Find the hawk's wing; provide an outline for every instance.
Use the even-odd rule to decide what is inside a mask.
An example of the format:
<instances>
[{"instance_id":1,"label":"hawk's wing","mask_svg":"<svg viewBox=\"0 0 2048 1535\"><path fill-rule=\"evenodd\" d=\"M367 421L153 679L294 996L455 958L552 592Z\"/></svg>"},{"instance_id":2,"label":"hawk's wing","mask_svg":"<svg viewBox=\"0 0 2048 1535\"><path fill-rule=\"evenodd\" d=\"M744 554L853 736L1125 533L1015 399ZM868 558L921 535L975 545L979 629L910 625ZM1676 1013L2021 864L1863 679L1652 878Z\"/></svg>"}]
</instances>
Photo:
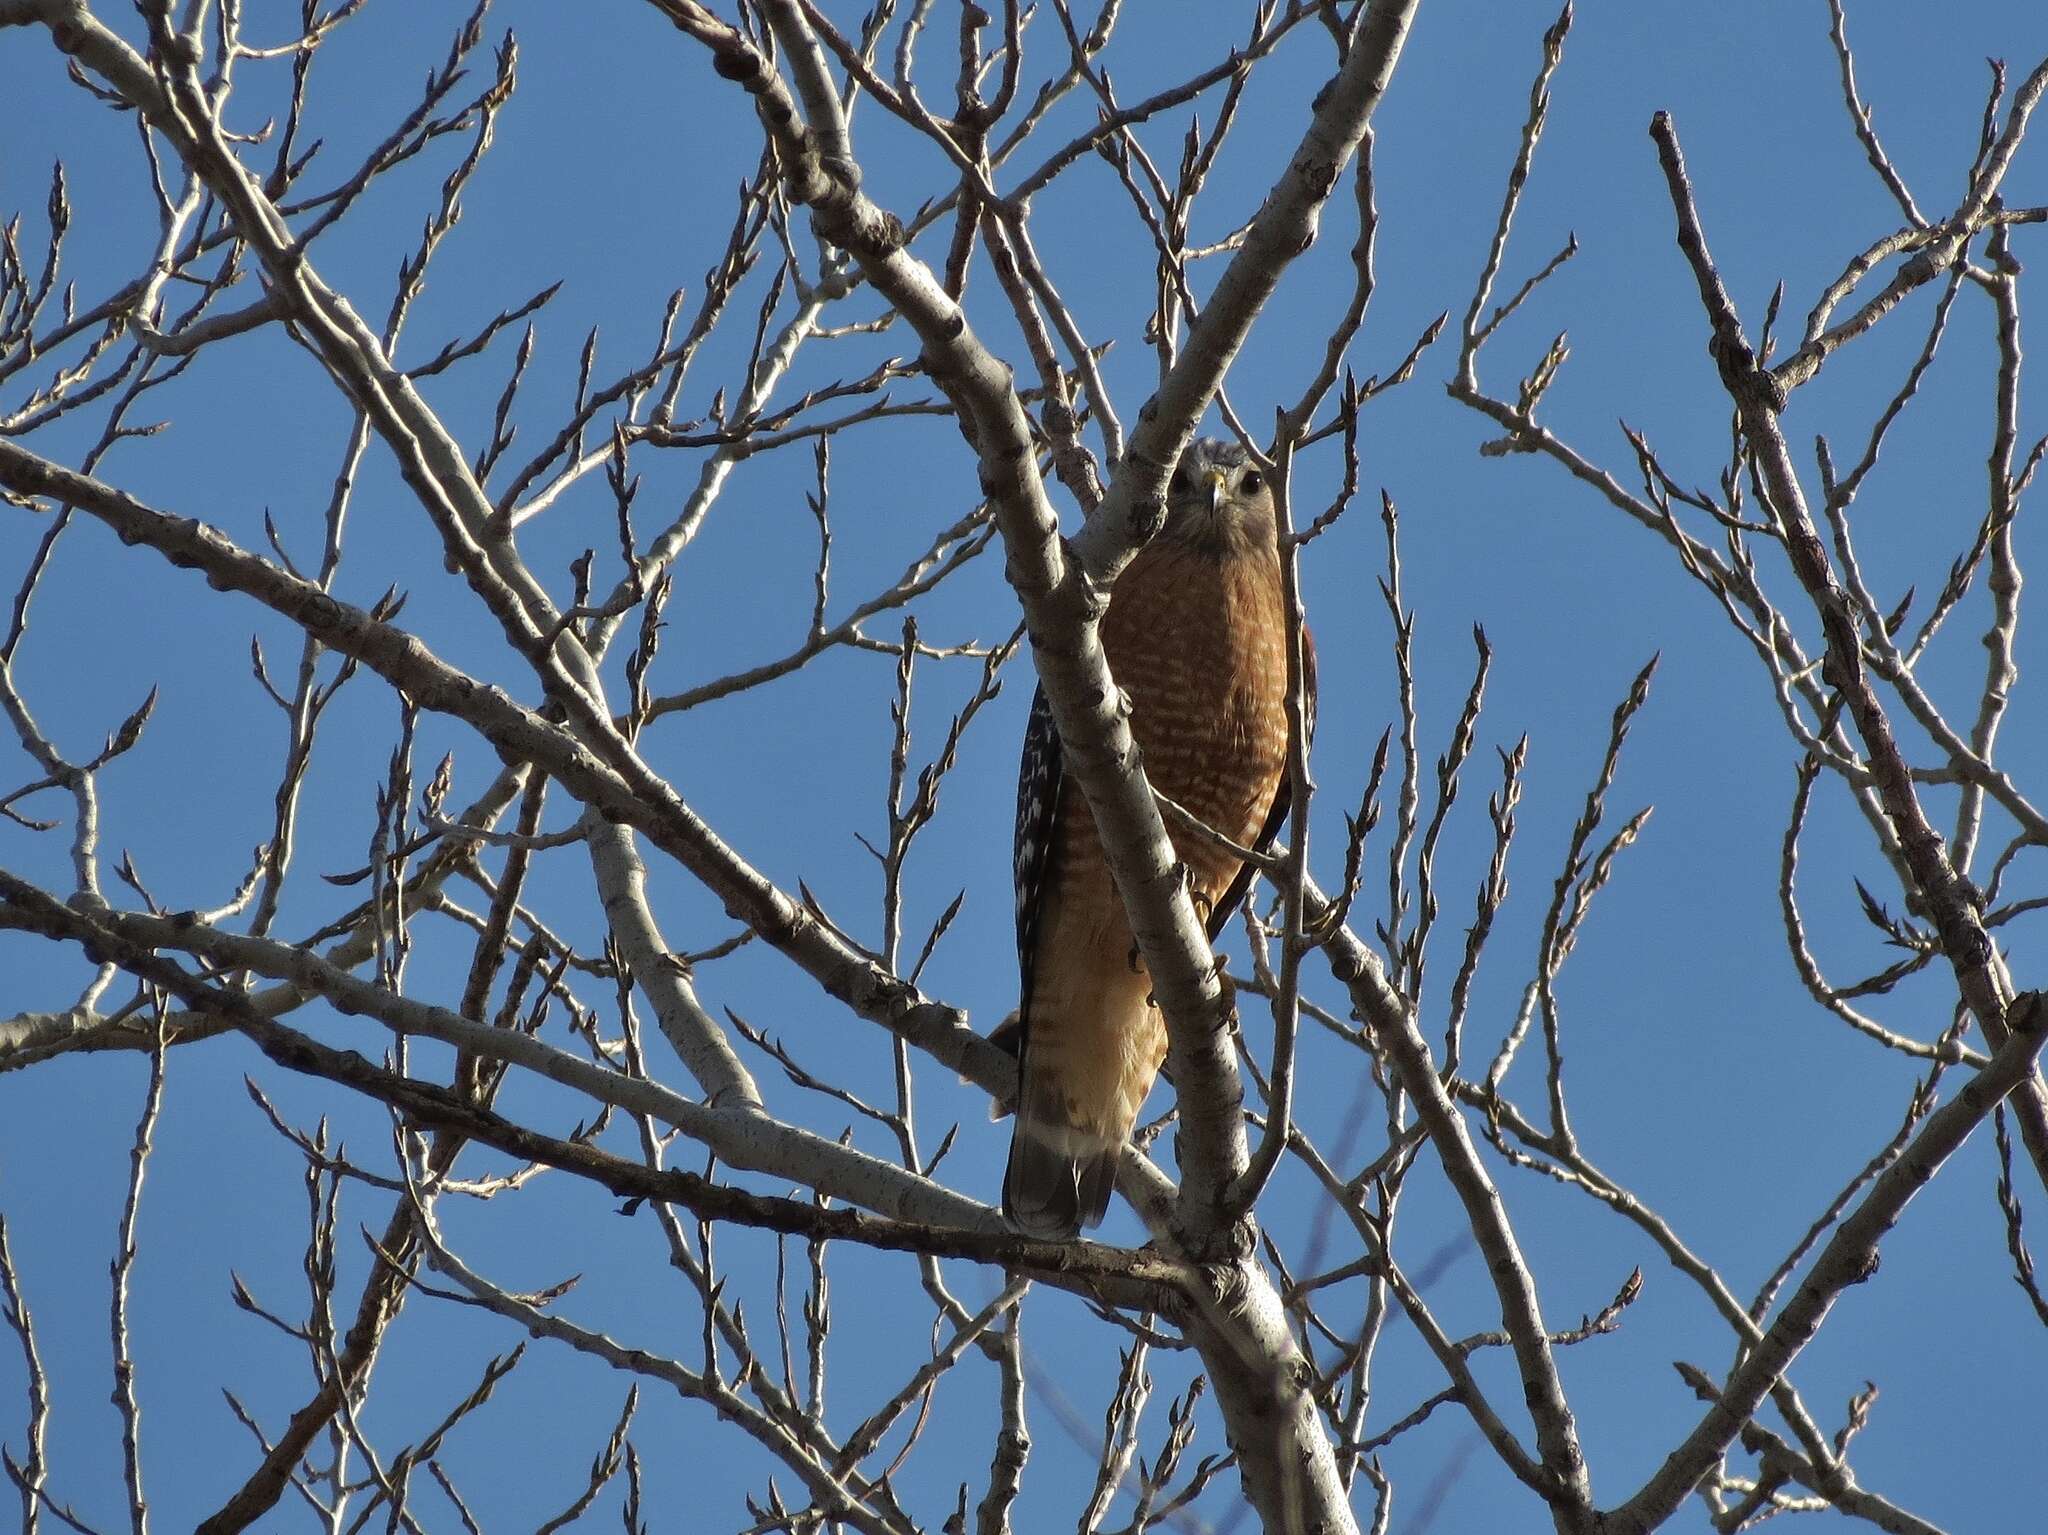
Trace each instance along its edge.
<instances>
[{"instance_id":1,"label":"hawk's wing","mask_svg":"<svg viewBox=\"0 0 2048 1535\"><path fill-rule=\"evenodd\" d=\"M991 1040L1022 1059L1023 1021L1028 1012L1034 978L1035 939L1049 877L1064 770L1062 751L1051 711L1041 686L1035 689L1025 731L1020 768L1013 856L1016 930L1020 979L1018 1012L991 1034Z\"/></svg>"}]
</instances>

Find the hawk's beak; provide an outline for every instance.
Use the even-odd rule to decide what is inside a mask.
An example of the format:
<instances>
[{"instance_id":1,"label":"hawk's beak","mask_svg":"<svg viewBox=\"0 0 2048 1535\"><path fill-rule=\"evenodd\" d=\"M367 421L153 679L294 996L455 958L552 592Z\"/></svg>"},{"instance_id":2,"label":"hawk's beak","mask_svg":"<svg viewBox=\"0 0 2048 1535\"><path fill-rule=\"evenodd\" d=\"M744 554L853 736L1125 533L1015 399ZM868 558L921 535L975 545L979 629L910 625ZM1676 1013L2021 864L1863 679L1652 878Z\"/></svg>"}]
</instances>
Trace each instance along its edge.
<instances>
[{"instance_id":1,"label":"hawk's beak","mask_svg":"<svg viewBox=\"0 0 2048 1535\"><path fill-rule=\"evenodd\" d=\"M1209 505L1212 513L1219 511L1225 493L1226 479L1224 472L1218 469L1211 469L1206 472L1204 477L1207 483Z\"/></svg>"}]
</instances>

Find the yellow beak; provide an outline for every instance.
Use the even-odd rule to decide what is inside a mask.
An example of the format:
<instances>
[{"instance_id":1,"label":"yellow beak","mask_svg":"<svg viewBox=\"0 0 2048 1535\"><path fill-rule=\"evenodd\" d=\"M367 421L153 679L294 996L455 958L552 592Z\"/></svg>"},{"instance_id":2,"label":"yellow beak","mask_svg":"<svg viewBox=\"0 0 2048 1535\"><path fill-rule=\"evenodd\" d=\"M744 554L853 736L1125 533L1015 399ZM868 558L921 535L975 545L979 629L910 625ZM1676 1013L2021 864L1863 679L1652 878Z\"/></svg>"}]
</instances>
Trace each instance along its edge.
<instances>
[{"instance_id":1,"label":"yellow beak","mask_svg":"<svg viewBox=\"0 0 2048 1535\"><path fill-rule=\"evenodd\" d=\"M1207 485L1209 502L1212 512L1219 510L1226 490L1226 476L1223 470L1213 468L1205 472L1204 477Z\"/></svg>"}]
</instances>

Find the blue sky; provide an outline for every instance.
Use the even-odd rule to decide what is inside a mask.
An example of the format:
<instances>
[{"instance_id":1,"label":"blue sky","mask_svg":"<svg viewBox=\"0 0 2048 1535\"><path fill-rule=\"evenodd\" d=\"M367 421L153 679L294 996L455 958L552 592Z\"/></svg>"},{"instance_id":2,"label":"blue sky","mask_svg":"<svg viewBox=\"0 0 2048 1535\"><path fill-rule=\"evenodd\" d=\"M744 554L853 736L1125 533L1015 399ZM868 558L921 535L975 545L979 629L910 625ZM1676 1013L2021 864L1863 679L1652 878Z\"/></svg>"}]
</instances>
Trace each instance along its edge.
<instances>
[{"instance_id":1,"label":"blue sky","mask_svg":"<svg viewBox=\"0 0 2048 1535\"><path fill-rule=\"evenodd\" d=\"M1479 746L1440 858L1442 916L1428 1021L1441 1009L1488 850L1494 751L1531 737L1512 895L1476 992L1470 1056L1504 1031L1528 973L1558 859L1605 748L1609 714L1653 652L1663 659L1612 796L1613 821L1654 803L1561 979L1574 1120L1590 1155L1655 1206L1745 1295L1895 1127L1915 1078L1804 999L1774 894L1794 747L1746 643L1661 545L1547 463L1480 456L1489 427L1442 391L1453 341L1426 353L1412 382L1375 402L1362 426L1365 494L1304 567L1324 689L1316 763L1318 871L1330 882L1371 746L1395 714L1375 500L1383 486L1400 508L1425 766L1442 748L1472 670L1471 625L1495 653ZM1481 380L1509 396L1558 330L1573 351L1544 419L1627 482L1626 418L1682 481L1712 483L1726 454L1727 410L1646 127L1668 109L1681 134L1713 251L1753 334L1774 284L1787 284L1787 326L1896 213L1848 127L1821 3L1588 4L1581 8L1503 273L1505 292L1576 232L1581 252L1482 355ZM568 405L583 336L600 326L600 375L644 354L667 294L696 293L756 161L758 133L741 95L646 6L506 3L521 85L402 343L415 364L499 310L565 278L540 324L533 385L521 405L529 452ZM263 1123L242 1087L251 1074L290 1118L326 1115L358 1156L388 1161L388 1121L233 1041L175 1052L142 1224L137 1330L146 1458L160 1528L181 1528L213 1506L251 1456L222 1387L274 1426L305 1393L298 1351L231 1307L229 1270L281 1311L302 1307L295 1235L305 1215L297 1157ZM106 774L104 842L129 851L166 907L223 901L265 832L282 728L247 660L251 634L291 655L283 624L81 526L60 546L17 666L44 729L84 756L153 685L163 696L142 749ZM1952 1529L2012 1528L2048 1485L1986 1448L2026 1423L2046 1339L2009 1277L1988 1136L1974 1140L1917 1203L1887 1245L1877 1278L1845 1295L1793 1377L1825 1426L1874 1379L1883 1389L1854 1463L1863 1479ZM1549 11L1427 0L1376 124L1379 287L1353 365L1384 373L1439 311L1461 314L1486 251ZM103 1524L114 1522L119 1439L107 1390L106 1277L144 1063L97 1056L0 1076L0 1200L55 1384L51 1455L57 1493ZM881 828L890 659L827 656L785 686L651 726L642 750L750 861L793 890L801 879L862 938L876 930L878 876L853 835ZM1669 1366L1726 1367L1727 1332L1653 1249L1582 1196L1498 1171L1553 1326L1597 1310L1639 1264L1646 1272L1622 1333L1565 1352L1597 1494L1611 1502L1658 1462L1697 1411ZM273 330L214 349L142 413L173 425L122 446L104 475L260 548L266 509L305 555L341 454L347 409L308 355ZM656 684L666 690L781 653L810 615L811 465L801 451L750 460L679 567ZM0 211L19 210L36 251L51 160L61 155L77 212L66 272L94 296L146 260L155 222L131 124L72 87L46 36L0 31ZM1986 56L2019 78L2048 53L2048 12L2027 3L1853 8L1859 83L1923 208L1946 211L1977 139ZM1917 582L1922 607L1984 505L1991 313L1977 294L1856 506L1865 574L1887 599ZM565 1307L622 1337L689 1353L695 1305L666 1270L657 1232L560 1175L446 1213L464 1252L515 1290L586 1276ZM1016 742L1030 690L1020 671L972 733L914 858L906 928L916 939L959 890L968 893L926 985L992 1025L1015 1000L1007 885ZM612 1372L536 1343L496 1410L448 1453L487 1529L514 1528L567 1501L626 1384ZM888 581L976 496L972 462L948 424L901 422L844 444L833 461L835 612ZM1155 376L1141 335L1151 257L1112 174L1092 159L1035 202L1037 248L1091 338L1128 422ZM365 603L396 582L412 594L405 620L446 659L533 697L493 624L442 567L427 520L374 448L357 494L340 592ZM315 876L360 865L397 724L390 692L359 679L340 696L317 765L284 932L313 930L352 896ZM351 164L413 100L465 10L371 5L315 70L310 133ZM647 1390L638 1437L652 1510L669 1528L739 1528L768 1464L707 1412ZM1349 287L1348 198L1334 201L1227 384L1252 424L1297 395ZM398 1324L369 1410L369 1425L394 1447L437 1417L516 1341L474 1313L416 1300ZM924 1345L926 1315L903 1260L844 1251L835 1269L834 1423L853 1420ZM806 1061L873 1095L887 1092L888 1052L758 946L707 969L706 997L782 1037ZM1447 1410L1388 1451L1399 1529L1493 1530L1532 1517L1527 1498ZM1328 43L1306 27L1250 92L1197 218L1198 243L1237 227L1282 166L1328 65ZM1893 957L1860 920L1852 877L1899 909L1889 874L1839 791L1818 805L1801 869L1814 943L1832 976L1878 970ZM1816 432L1851 459L1924 337L1934 294L1923 291L1800 392L1786 416L1805 469ZM321 274L376 321L454 150L402 168L315 249ZM1427 1156L1403 1208L1401 1243L1455 1335L1497 1324L1478 1256ZM1211 60L1246 25L1246 7L1132 6L1111 70L1130 99ZM906 1498L936 1527L964 1477L978 1497L994 1379L970 1360L904 1475ZM1033 1357L1089 1433L1098 1425L1122 1336L1041 1293L1026 1312ZM918 1100L927 1151L956 1120L954 1185L992 1200L1007 1138L983 1103L927 1063ZM906 214L946 185L943 164L865 105L854 120L868 191ZM1016 621L997 554L985 556L917 610L927 639L984 643ZM609 501L594 478L526 537L533 568L564 592L568 562L613 547ZM1070 1522L1085 1498L1088 1458L1032 1403L1037 1448L1021 1528ZM0 1012L64 1005L83 973L73 955L0 934ZM1982 666L1982 585L1929 659L1929 685L1966 719ZM1303 1119L1330 1138L1355 1098L1362 1062L1307 1035ZM509 352L434 379L425 389L466 444L480 441ZM1442 1382L1410 1330L1389 1331L1370 1425L1384 1426ZM732 924L679 870L652 871L664 929L678 947L703 948ZM813 347L789 380L793 395L914 349L900 331ZM550 855L541 910L570 937L594 945L598 908L574 853ZM692 376L685 415L743 367L764 266ZM920 761L972 686L970 664L921 669L915 712ZM409 976L419 995L451 1002L467 958L460 934L426 925ZM475 737L430 718L421 725L419 771L456 752L456 802L496 770ZM1947 1021L1950 991L1921 979L1871 1008L1892 1027L1931 1038ZM64 836L0 826L0 865L63 887ZM644 455L643 529L670 516L695 472L694 457ZM721 1255L765 1326L772 1244L737 1232ZM1305 1183L1274 1189L1269 1224L1293 1261L1307 1239ZM342 1271L358 1280L383 1196L351 1194ZM17 511L0 517L0 562L12 591L42 526ZM2012 206L2048 203L2048 147L2024 150L2005 188ZM0 1443L19 1446L24 1412L18 1359L0 1346ZM2047 985L2035 916L2004 932L2018 983ZM969 314L992 344L1014 349L998 290L978 269ZM2041 725L2023 689L2005 738L2026 788ZM806 1101L755 1060L773 1104L836 1135L844 1116ZM278 66L247 70L242 130L277 109ZM359 1021L309 1018L324 1036L370 1053L385 1046ZM1319 506L1335 482L1334 458L1301 469L1302 504ZM563 1097L522 1085L508 1104L567 1122ZM29 441L71 462L90 436L60 429ZM1145 131L1154 159L1170 163L1185 116ZM1233 1479L1200 1510L1215 1526L1233 1522ZM1191 1365L1156 1360L1160 1395L1178 1393ZM2023 675L2045 662L2038 630L2021 627ZM1480 1378L1510 1404L1516 1384L1497 1359ZM994 1276L962 1271L963 1298L995 1292ZM929 62L929 91L951 72L944 37ZM1532 1056L1508 1084L1539 1102ZM2023 392L2023 442L2048 426ZM289 18L251 14L251 31L281 36ZM2040 260L2037 231L2013 243L2022 263Z\"/></svg>"}]
</instances>

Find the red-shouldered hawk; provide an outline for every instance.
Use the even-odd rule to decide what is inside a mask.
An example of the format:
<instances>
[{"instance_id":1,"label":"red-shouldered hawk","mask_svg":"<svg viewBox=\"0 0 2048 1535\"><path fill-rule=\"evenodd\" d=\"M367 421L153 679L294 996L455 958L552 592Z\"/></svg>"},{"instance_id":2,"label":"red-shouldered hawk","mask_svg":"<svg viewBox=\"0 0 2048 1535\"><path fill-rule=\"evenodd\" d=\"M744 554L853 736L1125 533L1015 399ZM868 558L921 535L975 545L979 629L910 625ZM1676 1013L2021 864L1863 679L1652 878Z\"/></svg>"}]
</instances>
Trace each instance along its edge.
<instances>
[{"instance_id":1,"label":"red-shouldered hawk","mask_svg":"<svg viewBox=\"0 0 2048 1535\"><path fill-rule=\"evenodd\" d=\"M1288 811L1287 630L1272 495L1240 446L1206 439L1192 443L1170 480L1165 526L1118 578L1100 632L1112 673L1131 702L1131 726L1150 785L1240 845L1270 845ZM1119 1156L1167 1053L1165 1027L1083 794L1063 779L1060 743L1041 691L1029 714L1020 779L1015 864L1020 971L1021 1086L1002 1202L1011 1225L1032 1236L1063 1240L1103 1217ZM1208 841L1168 826L1212 942L1250 884L1251 868ZM1305 645L1307 697L1314 697L1313 649Z\"/></svg>"}]
</instances>

